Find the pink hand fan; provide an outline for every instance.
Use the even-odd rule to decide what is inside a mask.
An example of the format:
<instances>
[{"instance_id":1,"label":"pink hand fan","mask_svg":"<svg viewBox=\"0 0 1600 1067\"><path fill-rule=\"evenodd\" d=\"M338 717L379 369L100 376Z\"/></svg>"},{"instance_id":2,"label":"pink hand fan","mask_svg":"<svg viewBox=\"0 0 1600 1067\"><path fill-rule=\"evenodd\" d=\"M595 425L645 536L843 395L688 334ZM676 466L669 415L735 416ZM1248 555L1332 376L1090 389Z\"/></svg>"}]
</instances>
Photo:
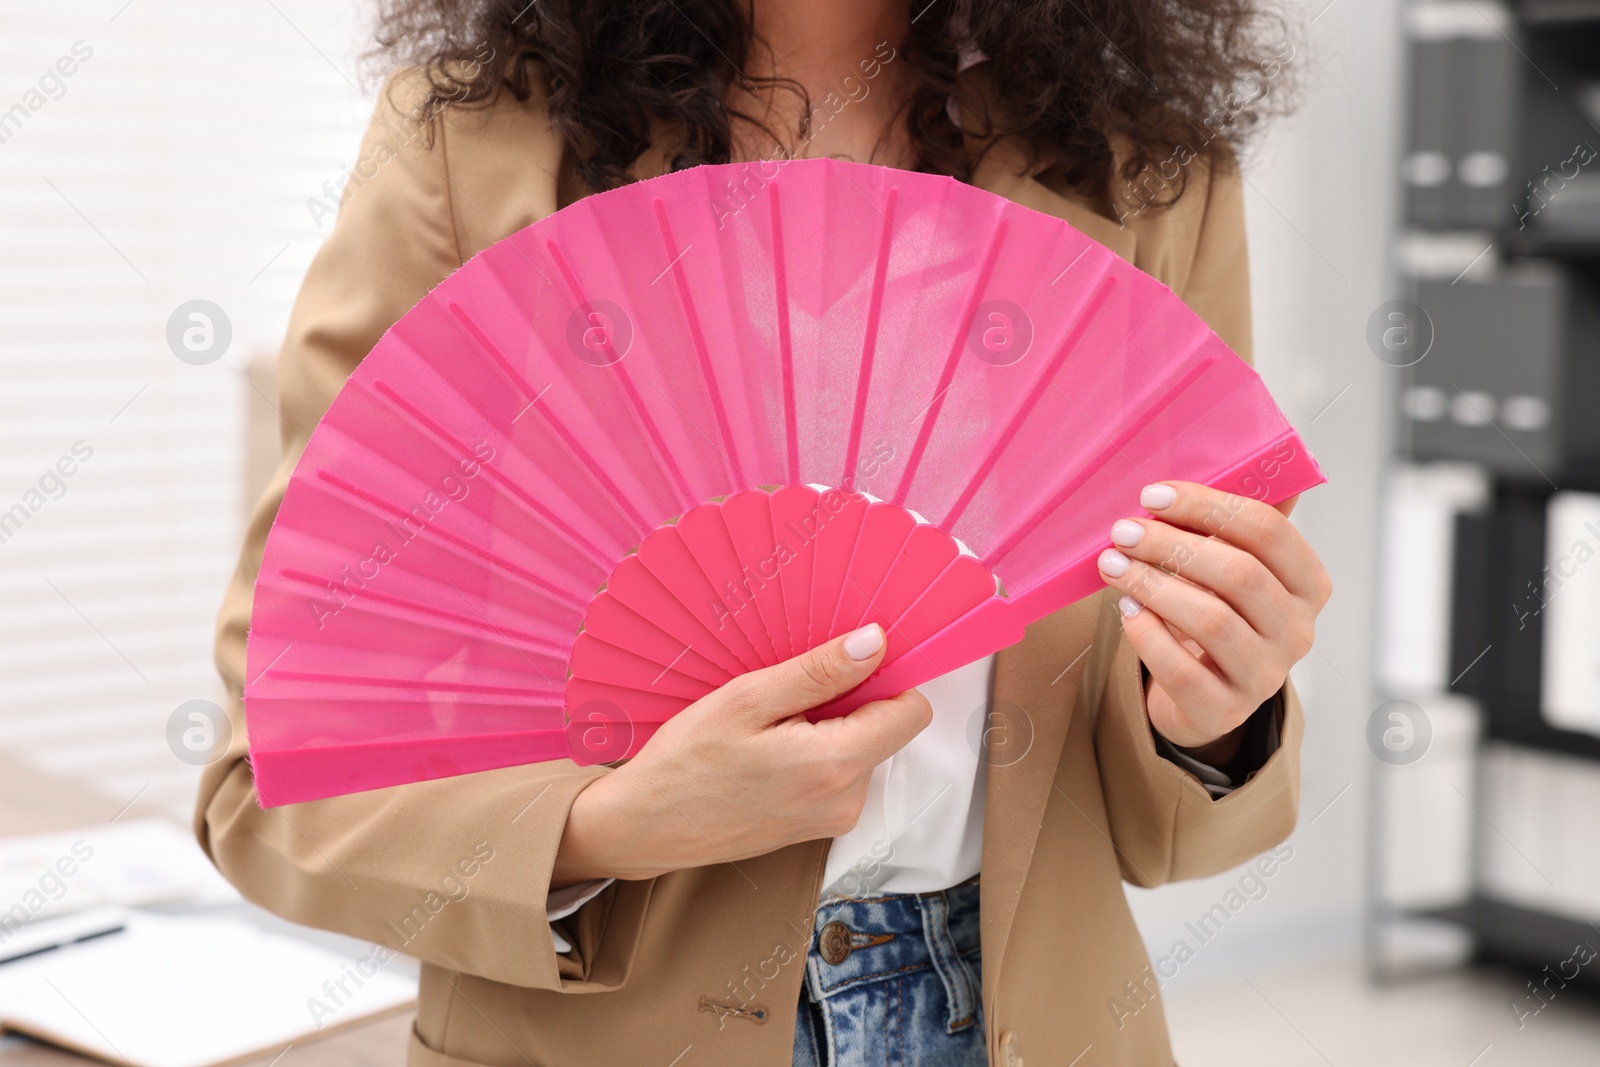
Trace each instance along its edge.
<instances>
[{"instance_id":1,"label":"pink hand fan","mask_svg":"<svg viewBox=\"0 0 1600 1067\"><path fill-rule=\"evenodd\" d=\"M559 757L597 763L634 755L666 718L740 673L782 660L872 620L886 627L890 650L876 675L812 717L843 714L1017 642L1028 624L1101 587L1094 561L1115 518L1136 513L1139 487L1158 479L1191 479L1274 503L1324 479L1257 377L1169 289L1063 222L948 178L821 160L695 168L587 198L490 247L437 287L383 337L330 407L293 475L264 552L248 643L247 724L258 795L267 806Z\"/></svg>"}]
</instances>

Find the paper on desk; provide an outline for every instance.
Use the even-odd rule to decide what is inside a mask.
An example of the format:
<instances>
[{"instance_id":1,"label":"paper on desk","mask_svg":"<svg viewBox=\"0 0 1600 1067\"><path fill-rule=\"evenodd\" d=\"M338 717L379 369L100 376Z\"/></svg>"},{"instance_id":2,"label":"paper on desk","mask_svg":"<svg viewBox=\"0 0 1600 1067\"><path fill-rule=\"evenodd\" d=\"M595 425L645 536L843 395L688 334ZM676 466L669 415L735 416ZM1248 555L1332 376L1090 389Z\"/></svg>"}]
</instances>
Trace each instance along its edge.
<instances>
[{"instance_id":1,"label":"paper on desk","mask_svg":"<svg viewBox=\"0 0 1600 1067\"><path fill-rule=\"evenodd\" d=\"M66 832L0 839L0 940L19 923L100 905L134 906L175 901L229 901L238 899L237 893L213 868L190 833L162 819L140 819Z\"/></svg>"},{"instance_id":2,"label":"paper on desk","mask_svg":"<svg viewBox=\"0 0 1600 1067\"><path fill-rule=\"evenodd\" d=\"M365 955L352 959L284 935L263 932L236 919L141 914L128 913L126 930L0 966L0 1026L104 1060L141 1067L213 1067L276 1051L288 1044L406 1006L415 999L416 979L395 969L393 951L370 946Z\"/></svg>"}]
</instances>

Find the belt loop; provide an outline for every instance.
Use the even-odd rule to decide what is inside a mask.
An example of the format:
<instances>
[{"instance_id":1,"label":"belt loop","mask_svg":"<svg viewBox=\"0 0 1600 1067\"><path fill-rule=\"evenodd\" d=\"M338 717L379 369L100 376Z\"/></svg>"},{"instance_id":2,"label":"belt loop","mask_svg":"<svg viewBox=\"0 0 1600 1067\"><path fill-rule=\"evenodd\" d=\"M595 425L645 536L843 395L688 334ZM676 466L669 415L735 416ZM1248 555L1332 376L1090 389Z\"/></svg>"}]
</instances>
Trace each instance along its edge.
<instances>
[{"instance_id":1,"label":"belt loop","mask_svg":"<svg viewBox=\"0 0 1600 1067\"><path fill-rule=\"evenodd\" d=\"M949 901L944 891L917 895L925 939L935 969L942 981L949 1005L946 1032L953 1034L972 1026L975 1021L978 997L977 983L971 969L958 951L948 927Z\"/></svg>"}]
</instances>

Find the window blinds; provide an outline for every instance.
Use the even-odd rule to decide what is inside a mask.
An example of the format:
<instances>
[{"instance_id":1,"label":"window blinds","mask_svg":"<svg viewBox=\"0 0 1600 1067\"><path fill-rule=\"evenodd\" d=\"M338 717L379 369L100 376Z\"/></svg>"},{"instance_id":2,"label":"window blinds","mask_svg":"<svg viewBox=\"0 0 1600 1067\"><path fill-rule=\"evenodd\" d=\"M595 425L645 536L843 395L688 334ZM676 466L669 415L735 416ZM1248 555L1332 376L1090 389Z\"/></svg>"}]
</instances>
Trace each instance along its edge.
<instances>
[{"instance_id":1,"label":"window blinds","mask_svg":"<svg viewBox=\"0 0 1600 1067\"><path fill-rule=\"evenodd\" d=\"M246 366L251 356L276 349L301 275L331 222L306 206L353 160L375 90L356 73L367 30L357 5L295 0L223 5L189 0L127 0L66 4L0 0L0 322L0 749L16 750L46 769L82 778L118 800L141 799L187 816L198 771L168 750L167 720L186 700L222 698L210 657L213 621L242 534ZM222 310L232 342L217 356L176 357L167 337L174 310L200 299Z\"/></svg>"}]
</instances>

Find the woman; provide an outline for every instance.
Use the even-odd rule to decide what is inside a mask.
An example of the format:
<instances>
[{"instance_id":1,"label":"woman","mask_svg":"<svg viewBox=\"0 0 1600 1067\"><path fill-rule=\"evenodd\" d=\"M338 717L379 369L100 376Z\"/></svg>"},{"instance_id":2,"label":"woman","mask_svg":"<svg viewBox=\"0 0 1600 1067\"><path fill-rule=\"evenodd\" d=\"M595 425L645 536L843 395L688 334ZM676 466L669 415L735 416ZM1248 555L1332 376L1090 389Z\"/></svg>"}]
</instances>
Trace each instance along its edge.
<instances>
[{"instance_id":1,"label":"woman","mask_svg":"<svg viewBox=\"0 0 1600 1067\"><path fill-rule=\"evenodd\" d=\"M229 753L206 772L196 830L216 864L251 899L289 918L364 938L423 960L412 1067L692 1064L1155 1064L1172 1062L1156 983L1120 888L1218 873L1276 845L1296 820L1301 714L1286 673L1306 651L1330 585L1318 558L1279 510L1184 482L1148 486L1140 502L1156 516L1117 522L1100 568L1109 589L1036 624L1018 646L901 696L813 726L800 714L869 676L884 652L875 626L731 683L689 708L622 766L580 768L568 762L507 769L265 811L256 803L239 718ZM381 38L408 69L388 83L330 236L306 277L281 358L284 462L255 514L219 626L218 664L238 696L252 584L268 528L309 431L379 335L436 283L485 246L591 192L700 162L820 155L947 173L1068 221L1167 283L1242 355L1250 344L1241 184L1226 142L1257 118L1286 51L1255 44L1248 0L1014 0L665 0L417 0L385 11Z\"/></svg>"}]
</instances>

